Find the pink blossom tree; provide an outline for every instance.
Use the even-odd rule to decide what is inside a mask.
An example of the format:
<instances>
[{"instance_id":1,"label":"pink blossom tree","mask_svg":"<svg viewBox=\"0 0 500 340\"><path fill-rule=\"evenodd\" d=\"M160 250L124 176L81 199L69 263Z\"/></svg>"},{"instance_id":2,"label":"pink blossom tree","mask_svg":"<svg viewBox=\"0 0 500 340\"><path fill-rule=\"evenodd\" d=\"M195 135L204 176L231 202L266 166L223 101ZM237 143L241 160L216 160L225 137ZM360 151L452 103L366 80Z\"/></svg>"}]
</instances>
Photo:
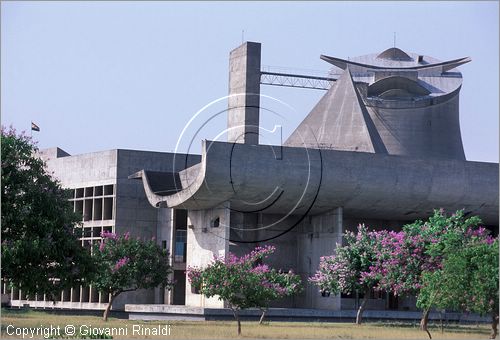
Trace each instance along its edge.
<instances>
[{"instance_id":1,"label":"pink blossom tree","mask_svg":"<svg viewBox=\"0 0 500 340\"><path fill-rule=\"evenodd\" d=\"M443 238L453 232L465 235L466 231L476 229L480 221L477 217L465 218L463 212L459 211L449 217L441 210L435 210L434 215L424 222L420 220L403 227L403 231L398 232L392 231L382 231L377 234L377 242L376 259L364 279L374 280L378 281L376 289L389 291L398 296L411 295L419 297L422 286L424 274L442 269L443 253L443 248L438 246ZM428 321L429 313L432 303L418 305L424 310L420 324L421 329L431 338L431 334L428 330Z\"/></svg>"},{"instance_id":2,"label":"pink blossom tree","mask_svg":"<svg viewBox=\"0 0 500 340\"><path fill-rule=\"evenodd\" d=\"M167 251L160 248L153 239L149 240L142 240L138 238L130 238L129 233L119 236L113 233L104 232L102 235L102 241L94 246L93 255L97 268L97 273L92 282L93 286L102 292L110 294L109 303L103 314L104 321L107 321L110 310L113 302L118 295L124 292L133 291L139 289L148 289L160 286L166 288L170 288L169 276L172 270L168 262L168 255Z\"/></svg>"},{"instance_id":3,"label":"pink blossom tree","mask_svg":"<svg viewBox=\"0 0 500 340\"><path fill-rule=\"evenodd\" d=\"M356 324L361 324L364 311L371 291L378 283L379 276L370 276L370 269L376 260L376 253L378 237L378 233L374 231L370 231L363 225L359 225L356 234L348 231L345 235L345 246L337 245L334 255L321 257L319 267L315 275L308 280L319 286L320 291L336 294L343 293L347 294L360 293L364 294L363 299L358 309L356 319Z\"/></svg>"},{"instance_id":4,"label":"pink blossom tree","mask_svg":"<svg viewBox=\"0 0 500 340\"><path fill-rule=\"evenodd\" d=\"M199 268L189 267L187 272L188 280L195 289L208 298L217 296L219 300L223 300L227 302L237 322L237 331L240 336L241 334L240 310L250 308L258 308L262 309L261 323L269 305L272 301L297 294L301 291L301 278L291 271L283 272L275 269L264 263L265 259L276 250L273 246L256 247L251 253L239 257L231 253L224 257L217 257L205 268Z\"/></svg>"}]
</instances>

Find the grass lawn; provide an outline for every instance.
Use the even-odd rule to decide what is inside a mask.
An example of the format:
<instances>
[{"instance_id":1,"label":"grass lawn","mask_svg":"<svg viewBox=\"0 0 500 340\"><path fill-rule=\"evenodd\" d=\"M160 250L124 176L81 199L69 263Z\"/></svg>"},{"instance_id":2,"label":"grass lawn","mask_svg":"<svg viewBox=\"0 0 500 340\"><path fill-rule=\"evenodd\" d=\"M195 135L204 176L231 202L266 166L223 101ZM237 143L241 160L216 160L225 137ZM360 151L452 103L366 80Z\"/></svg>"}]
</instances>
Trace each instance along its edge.
<instances>
[{"instance_id":1,"label":"grass lawn","mask_svg":"<svg viewBox=\"0 0 500 340\"><path fill-rule=\"evenodd\" d=\"M126 320L111 318L106 324L100 317L90 316L59 315L38 311L22 311L2 310L1 321L1 338L16 338L16 336L8 336L7 331L12 333L13 327L8 328L9 325L21 328L30 328L56 326L63 328L69 324L74 325L77 331L83 325L85 331L90 325L93 329L102 328L127 330L127 336L115 335L114 339L131 338L143 339L158 338L196 338L200 339L223 338L236 338L236 323L228 321L203 321L199 322L179 321L144 321ZM407 324L395 324L369 323L359 326L349 323L290 322L270 322L260 326L257 322L242 322L242 338L281 338L292 339L296 338L305 339L309 338L334 339L427 339L427 335L418 329L417 325ZM488 325L472 326L450 326L445 328L442 334L438 326L431 326L432 339L451 339L464 338L487 339L489 335ZM165 333L169 324L170 335L147 335L133 334L134 326L142 331L152 333L160 327ZM44 336L40 335L34 338L41 338Z\"/></svg>"}]
</instances>

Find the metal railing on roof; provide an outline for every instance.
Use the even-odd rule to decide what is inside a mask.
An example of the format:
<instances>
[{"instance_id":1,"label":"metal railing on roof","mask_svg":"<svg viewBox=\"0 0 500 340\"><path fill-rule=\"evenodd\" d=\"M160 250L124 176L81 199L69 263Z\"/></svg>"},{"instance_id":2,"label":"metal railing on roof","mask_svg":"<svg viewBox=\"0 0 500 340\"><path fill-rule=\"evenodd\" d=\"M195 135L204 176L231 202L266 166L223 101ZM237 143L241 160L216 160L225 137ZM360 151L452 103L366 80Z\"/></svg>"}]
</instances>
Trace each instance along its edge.
<instances>
[{"instance_id":1,"label":"metal railing on roof","mask_svg":"<svg viewBox=\"0 0 500 340\"><path fill-rule=\"evenodd\" d=\"M283 86L287 87L304 88L313 89L328 90L338 78L340 75L331 70L326 72L324 71L304 69L294 69L281 67L263 66L261 68L261 76L260 83L266 85Z\"/></svg>"}]
</instances>

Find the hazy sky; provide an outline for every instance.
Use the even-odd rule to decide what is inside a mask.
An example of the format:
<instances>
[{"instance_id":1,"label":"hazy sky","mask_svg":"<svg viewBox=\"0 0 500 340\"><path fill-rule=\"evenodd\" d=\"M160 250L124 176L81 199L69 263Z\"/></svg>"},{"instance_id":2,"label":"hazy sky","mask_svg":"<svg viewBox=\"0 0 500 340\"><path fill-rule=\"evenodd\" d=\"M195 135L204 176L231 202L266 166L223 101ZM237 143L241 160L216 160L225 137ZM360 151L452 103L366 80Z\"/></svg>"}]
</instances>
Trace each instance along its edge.
<instances>
[{"instance_id":1,"label":"hazy sky","mask_svg":"<svg viewBox=\"0 0 500 340\"><path fill-rule=\"evenodd\" d=\"M31 119L40 126L42 132L34 134L41 148L58 146L72 154L119 148L173 151L183 129L193 115L208 104L226 95L228 87L228 54L244 40L262 42L262 65L328 71L330 65L319 59L320 53L345 58L382 51L393 45L393 32L397 32L397 47L443 60L471 56L472 62L459 68L464 78L460 102L460 118L463 141L467 159L498 162L499 112L499 35L498 2L274 2L210 3L202 2L9 2L1 1L1 102L2 124L29 130ZM289 135L324 93L323 91L262 86L261 93L282 100L286 105L270 100L264 104L286 117L286 123L281 122L285 139ZM193 151L199 151L200 138L212 139L226 126L226 117L222 113L195 136ZM203 110L208 116L224 109L224 100ZM273 117L263 115L262 126L272 129Z\"/></svg>"}]
</instances>

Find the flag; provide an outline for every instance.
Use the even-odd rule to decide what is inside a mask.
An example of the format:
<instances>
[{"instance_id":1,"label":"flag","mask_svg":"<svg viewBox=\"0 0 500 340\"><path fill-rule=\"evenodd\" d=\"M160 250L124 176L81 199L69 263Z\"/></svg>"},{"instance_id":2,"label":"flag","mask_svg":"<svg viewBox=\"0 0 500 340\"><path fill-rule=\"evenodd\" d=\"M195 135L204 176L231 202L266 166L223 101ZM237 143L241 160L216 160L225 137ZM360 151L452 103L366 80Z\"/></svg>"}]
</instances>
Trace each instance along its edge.
<instances>
[{"instance_id":1,"label":"flag","mask_svg":"<svg viewBox=\"0 0 500 340\"><path fill-rule=\"evenodd\" d=\"M39 126L32 122L31 123L31 130L34 131L38 131L39 133L40 129Z\"/></svg>"}]
</instances>

